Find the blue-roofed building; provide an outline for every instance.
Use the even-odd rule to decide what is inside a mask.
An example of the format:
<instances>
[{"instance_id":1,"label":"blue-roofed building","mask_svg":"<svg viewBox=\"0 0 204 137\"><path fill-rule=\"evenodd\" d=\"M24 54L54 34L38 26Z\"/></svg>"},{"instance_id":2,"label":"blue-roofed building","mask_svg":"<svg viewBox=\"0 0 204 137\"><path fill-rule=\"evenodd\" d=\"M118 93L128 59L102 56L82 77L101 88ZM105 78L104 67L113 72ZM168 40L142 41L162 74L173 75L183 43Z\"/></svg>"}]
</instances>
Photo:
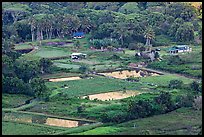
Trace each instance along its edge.
<instances>
[{"instance_id":1,"label":"blue-roofed building","mask_svg":"<svg viewBox=\"0 0 204 137\"><path fill-rule=\"evenodd\" d=\"M85 36L84 32L76 32L73 34L73 38L83 38Z\"/></svg>"},{"instance_id":2,"label":"blue-roofed building","mask_svg":"<svg viewBox=\"0 0 204 137\"><path fill-rule=\"evenodd\" d=\"M169 53L176 54L174 53L188 52L192 51L192 48L188 47L190 46L184 45L175 45L177 46L173 46L173 47L169 49Z\"/></svg>"}]
</instances>

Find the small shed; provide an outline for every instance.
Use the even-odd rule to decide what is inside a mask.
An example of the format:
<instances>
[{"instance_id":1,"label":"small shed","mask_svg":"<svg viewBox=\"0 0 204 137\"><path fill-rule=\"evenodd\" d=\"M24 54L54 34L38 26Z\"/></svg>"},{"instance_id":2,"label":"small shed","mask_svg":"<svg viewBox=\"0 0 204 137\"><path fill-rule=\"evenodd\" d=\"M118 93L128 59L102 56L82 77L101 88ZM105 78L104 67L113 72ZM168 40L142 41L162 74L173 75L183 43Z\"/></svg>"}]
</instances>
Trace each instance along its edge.
<instances>
[{"instance_id":1,"label":"small shed","mask_svg":"<svg viewBox=\"0 0 204 137\"><path fill-rule=\"evenodd\" d=\"M73 34L73 38L81 38L85 37L85 36L84 32L76 32Z\"/></svg>"},{"instance_id":2,"label":"small shed","mask_svg":"<svg viewBox=\"0 0 204 137\"><path fill-rule=\"evenodd\" d=\"M173 47L169 49L169 53L173 54L177 53L188 52L192 51L192 48L188 47L190 46L184 45L175 45L177 46L173 46Z\"/></svg>"},{"instance_id":3,"label":"small shed","mask_svg":"<svg viewBox=\"0 0 204 137\"><path fill-rule=\"evenodd\" d=\"M85 59L87 56L87 54L79 53L72 53L71 55L71 59Z\"/></svg>"}]
</instances>

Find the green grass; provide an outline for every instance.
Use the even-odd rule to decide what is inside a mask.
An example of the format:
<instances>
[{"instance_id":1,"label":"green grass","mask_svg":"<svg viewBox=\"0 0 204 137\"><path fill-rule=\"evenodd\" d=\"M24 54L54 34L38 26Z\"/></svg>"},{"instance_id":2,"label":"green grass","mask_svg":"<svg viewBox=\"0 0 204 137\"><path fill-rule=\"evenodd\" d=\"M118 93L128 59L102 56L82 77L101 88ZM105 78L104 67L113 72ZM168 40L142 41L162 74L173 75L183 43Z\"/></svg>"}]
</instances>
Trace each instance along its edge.
<instances>
[{"instance_id":1,"label":"green grass","mask_svg":"<svg viewBox=\"0 0 204 137\"><path fill-rule=\"evenodd\" d=\"M159 86L168 86L168 85L171 80L176 80L174 79L181 80L185 83L183 84L188 84L192 82L194 80L181 76L180 76L173 74L166 74L164 75L154 76L150 77L152 76L148 77L142 77L140 81L141 82L149 83L153 83Z\"/></svg>"},{"instance_id":2,"label":"green grass","mask_svg":"<svg viewBox=\"0 0 204 137\"><path fill-rule=\"evenodd\" d=\"M121 130L121 128L109 126L105 127L100 127L90 130L80 133L74 135L99 135L110 134Z\"/></svg>"},{"instance_id":3,"label":"green grass","mask_svg":"<svg viewBox=\"0 0 204 137\"><path fill-rule=\"evenodd\" d=\"M122 127L127 128L123 131L115 134L122 134L135 135L146 134L155 135L164 134L162 135L171 134L181 134L185 135L196 134L201 130L199 129L195 129L202 125L202 111L193 110L192 108L181 108L166 114L158 115L151 117L134 120L127 122L119 124L115 127ZM133 129L134 123L136 127L134 128ZM191 128L191 130L189 129L188 131L188 128Z\"/></svg>"},{"instance_id":4,"label":"green grass","mask_svg":"<svg viewBox=\"0 0 204 137\"><path fill-rule=\"evenodd\" d=\"M181 60L181 63L179 64L177 64L172 61L171 62L169 61L172 56L173 58L173 55L166 55L162 57L164 59L161 61L156 61L149 64L148 65L149 68L157 69L158 70L162 70L175 73L183 74L191 77L200 78L202 77L202 50L201 46L191 46L193 51L189 53L184 53L178 54Z\"/></svg>"},{"instance_id":5,"label":"green grass","mask_svg":"<svg viewBox=\"0 0 204 137\"><path fill-rule=\"evenodd\" d=\"M40 56L42 58L49 58L58 57L67 56L71 55L71 54L70 50L69 50L65 48L51 47L52 46L47 47L49 46L42 46L44 47L39 47L41 48L34 53L32 53L33 55Z\"/></svg>"},{"instance_id":6,"label":"green grass","mask_svg":"<svg viewBox=\"0 0 204 137\"><path fill-rule=\"evenodd\" d=\"M49 74L41 75L41 77L45 79L56 78L70 77L80 76L82 74L76 73L66 73L60 72L62 73L57 73Z\"/></svg>"},{"instance_id":7,"label":"green grass","mask_svg":"<svg viewBox=\"0 0 204 137\"><path fill-rule=\"evenodd\" d=\"M112 125L114 124L109 124L109 127L108 125L89 130L84 132L78 133L80 135L108 135L106 134L113 135L197 135L201 130L200 126L202 125L202 111L194 110L191 108L181 108L174 111L170 112L166 114L156 115L151 117L138 119L118 124Z\"/></svg>"},{"instance_id":8,"label":"green grass","mask_svg":"<svg viewBox=\"0 0 204 137\"><path fill-rule=\"evenodd\" d=\"M74 69L79 69L80 67L80 65L69 64L59 63L54 63L55 66L62 68L71 69L71 68Z\"/></svg>"},{"instance_id":9,"label":"green grass","mask_svg":"<svg viewBox=\"0 0 204 137\"><path fill-rule=\"evenodd\" d=\"M124 86L126 89L135 90L140 89L141 85L142 84L134 83L126 82L126 81L118 79L112 79L101 77L96 77L92 79L84 79L71 81L55 82L47 82L46 85L52 90L56 89L56 90L65 94L70 97L79 96L89 95L92 94L109 92L114 91L119 91L123 90ZM69 88L66 89L61 87L64 85L67 84Z\"/></svg>"},{"instance_id":10,"label":"green grass","mask_svg":"<svg viewBox=\"0 0 204 137\"><path fill-rule=\"evenodd\" d=\"M31 49L33 47L27 43L22 43L24 44L19 44L15 46L16 51L17 50L24 49Z\"/></svg>"},{"instance_id":11,"label":"green grass","mask_svg":"<svg viewBox=\"0 0 204 137\"><path fill-rule=\"evenodd\" d=\"M63 129L55 128L52 127L44 126L37 124L27 123L23 123L8 121L2 121L2 135L41 135L52 134L57 132L64 131Z\"/></svg>"},{"instance_id":12,"label":"green grass","mask_svg":"<svg viewBox=\"0 0 204 137\"><path fill-rule=\"evenodd\" d=\"M89 130L102 126L102 123L96 123L94 124L88 125L72 128L70 128L65 131L59 132L52 135L63 135L76 134L81 132L85 132L85 131Z\"/></svg>"},{"instance_id":13,"label":"green grass","mask_svg":"<svg viewBox=\"0 0 204 137\"><path fill-rule=\"evenodd\" d=\"M2 96L2 108L14 108L25 103L25 101L31 99L32 97L20 94L9 94L3 93Z\"/></svg>"}]
</instances>

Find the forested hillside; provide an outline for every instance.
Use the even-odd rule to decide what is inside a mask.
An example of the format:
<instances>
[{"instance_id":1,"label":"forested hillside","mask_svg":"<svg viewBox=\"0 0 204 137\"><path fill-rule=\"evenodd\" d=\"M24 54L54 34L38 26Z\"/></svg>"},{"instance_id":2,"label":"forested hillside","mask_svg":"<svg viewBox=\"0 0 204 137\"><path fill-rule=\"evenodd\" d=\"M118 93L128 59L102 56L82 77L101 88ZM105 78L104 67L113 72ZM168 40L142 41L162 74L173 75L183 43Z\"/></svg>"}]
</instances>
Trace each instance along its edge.
<instances>
[{"instance_id":1,"label":"forested hillside","mask_svg":"<svg viewBox=\"0 0 204 137\"><path fill-rule=\"evenodd\" d=\"M143 134L157 135L172 134L193 135L202 134L202 37L202 2L2 2L2 126L2 134L31 134L35 135L44 134L130 134L136 135Z\"/></svg>"},{"instance_id":2,"label":"forested hillside","mask_svg":"<svg viewBox=\"0 0 204 137\"><path fill-rule=\"evenodd\" d=\"M155 33L155 38L153 41L154 46L165 44L170 41L175 42L195 42L194 39L201 39L202 25L201 26L202 14L202 5L180 2L113 2L79 2L77 3L69 2L10 2L3 2L2 16L3 26L3 41L8 41L15 43L25 41L31 41L55 38L68 38L72 36L73 32L80 31L91 34L92 39L101 39L110 38L119 40L120 47L127 47L133 43L145 43L144 32L151 30ZM3 42L3 46L5 49L7 44ZM193 5L196 5L196 9Z\"/></svg>"}]
</instances>

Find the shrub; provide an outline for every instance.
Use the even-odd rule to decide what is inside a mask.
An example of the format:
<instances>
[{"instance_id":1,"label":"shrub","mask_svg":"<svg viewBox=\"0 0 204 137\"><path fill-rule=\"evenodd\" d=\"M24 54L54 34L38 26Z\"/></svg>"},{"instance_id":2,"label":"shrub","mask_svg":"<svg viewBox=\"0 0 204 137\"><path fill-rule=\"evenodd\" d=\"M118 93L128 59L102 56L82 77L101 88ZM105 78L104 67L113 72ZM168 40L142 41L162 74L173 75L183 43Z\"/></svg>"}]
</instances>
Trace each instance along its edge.
<instances>
[{"instance_id":1,"label":"shrub","mask_svg":"<svg viewBox=\"0 0 204 137\"><path fill-rule=\"evenodd\" d=\"M193 106L194 96L190 94L188 94L186 95L177 96L176 99L176 103L178 107L192 107Z\"/></svg>"},{"instance_id":2,"label":"shrub","mask_svg":"<svg viewBox=\"0 0 204 137\"><path fill-rule=\"evenodd\" d=\"M78 107L77 108L77 113L82 113L84 110L85 109L84 106L80 106Z\"/></svg>"},{"instance_id":3,"label":"shrub","mask_svg":"<svg viewBox=\"0 0 204 137\"><path fill-rule=\"evenodd\" d=\"M126 79L128 81L139 82L140 81L140 77L135 77L131 76Z\"/></svg>"},{"instance_id":4,"label":"shrub","mask_svg":"<svg viewBox=\"0 0 204 137\"><path fill-rule=\"evenodd\" d=\"M202 110L202 96L198 96L198 97L194 99L193 106L194 109L198 110Z\"/></svg>"},{"instance_id":5,"label":"shrub","mask_svg":"<svg viewBox=\"0 0 204 137\"><path fill-rule=\"evenodd\" d=\"M79 71L82 73L84 73L89 69L85 66L80 66Z\"/></svg>"},{"instance_id":6,"label":"shrub","mask_svg":"<svg viewBox=\"0 0 204 137\"><path fill-rule=\"evenodd\" d=\"M169 83L169 88L173 88L171 89L177 88L181 88L183 85L183 81L179 80L171 80Z\"/></svg>"},{"instance_id":7,"label":"shrub","mask_svg":"<svg viewBox=\"0 0 204 137\"><path fill-rule=\"evenodd\" d=\"M202 87L201 89L200 86L198 82L194 81L190 84L190 86L192 90L201 92L202 91Z\"/></svg>"},{"instance_id":8,"label":"shrub","mask_svg":"<svg viewBox=\"0 0 204 137\"><path fill-rule=\"evenodd\" d=\"M152 110L153 110L151 105L149 101L139 100L138 102L132 101L129 102L128 106L128 110L130 113L131 117L136 118L143 118L152 114Z\"/></svg>"},{"instance_id":9,"label":"shrub","mask_svg":"<svg viewBox=\"0 0 204 137\"><path fill-rule=\"evenodd\" d=\"M170 56L169 60L168 58L168 63L166 64L171 65L179 65L184 64L184 62L180 57L179 55L174 55L176 56Z\"/></svg>"}]
</instances>

